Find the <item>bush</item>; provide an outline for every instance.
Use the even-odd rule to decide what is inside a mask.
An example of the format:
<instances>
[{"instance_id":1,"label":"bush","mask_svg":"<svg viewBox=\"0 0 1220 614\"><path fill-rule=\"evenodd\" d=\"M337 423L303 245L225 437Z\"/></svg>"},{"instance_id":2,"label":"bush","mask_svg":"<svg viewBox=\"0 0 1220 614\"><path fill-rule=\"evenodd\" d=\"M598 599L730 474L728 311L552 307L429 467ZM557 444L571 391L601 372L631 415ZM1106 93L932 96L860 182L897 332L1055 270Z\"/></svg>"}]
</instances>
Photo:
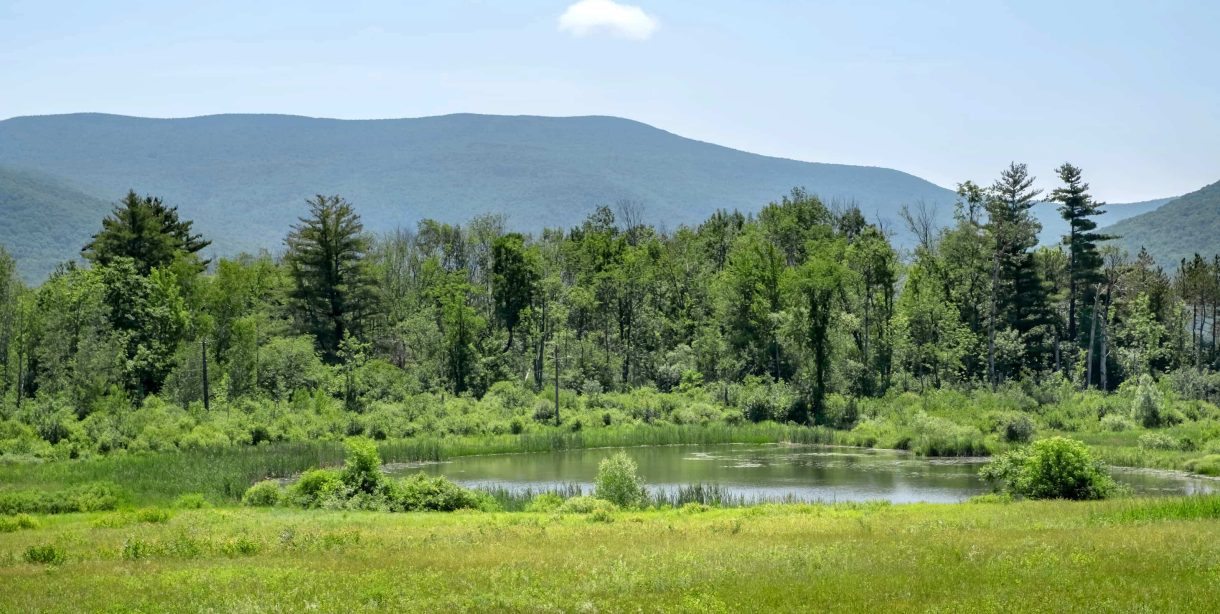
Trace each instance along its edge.
<instances>
[{"instance_id":1,"label":"bush","mask_svg":"<svg viewBox=\"0 0 1220 614\"><path fill-rule=\"evenodd\" d=\"M1103 430L1113 432L1121 432L1134 429L1136 426L1132 421L1125 417L1118 414L1106 414L1100 421L1100 426Z\"/></svg>"},{"instance_id":2,"label":"bush","mask_svg":"<svg viewBox=\"0 0 1220 614\"><path fill-rule=\"evenodd\" d=\"M1082 500L1103 499L1114 493L1116 485L1101 463L1093 459L1086 446L1081 442L1061 437L1053 437L1038 441L1025 448L1004 453L985 465L980 471L981 477L996 486L996 491L1031 499L1063 499Z\"/></svg>"},{"instance_id":3,"label":"bush","mask_svg":"<svg viewBox=\"0 0 1220 614\"><path fill-rule=\"evenodd\" d=\"M60 565L66 561L66 553L59 547L52 545L43 545L41 546L29 546L25 551L23 557L26 562L32 564Z\"/></svg>"},{"instance_id":4,"label":"bush","mask_svg":"<svg viewBox=\"0 0 1220 614\"><path fill-rule=\"evenodd\" d=\"M611 502L600 498L585 496L578 496L568 499L558 508L557 512L563 514L590 514L598 512L605 514L611 513L618 510L618 506Z\"/></svg>"},{"instance_id":5,"label":"bush","mask_svg":"<svg viewBox=\"0 0 1220 614\"><path fill-rule=\"evenodd\" d=\"M1013 443L1027 443L1032 439L1036 429L1036 424L1030 416L1024 413L1009 413L1004 415L999 419L996 430L1001 435L1005 441Z\"/></svg>"},{"instance_id":6,"label":"bush","mask_svg":"<svg viewBox=\"0 0 1220 614\"><path fill-rule=\"evenodd\" d=\"M1162 398L1151 376L1145 375L1140 378L1136 393L1133 408L1133 413L1136 420L1146 428L1153 428L1163 425L1164 417L1162 409Z\"/></svg>"},{"instance_id":7,"label":"bush","mask_svg":"<svg viewBox=\"0 0 1220 614\"><path fill-rule=\"evenodd\" d=\"M464 488L443 477L431 478L422 473L417 473L393 485L390 496L390 511L452 511L460 509L479 509L490 511L497 506L490 496Z\"/></svg>"},{"instance_id":8,"label":"bush","mask_svg":"<svg viewBox=\"0 0 1220 614\"><path fill-rule=\"evenodd\" d=\"M137 538L133 538L124 542L122 553L123 559L136 560L147 557L151 552L151 548L149 544Z\"/></svg>"},{"instance_id":9,"label":"bush","mask_svg":"<svg viewBox=\"0 0 1220 614\"><path fill-rule=\"evenodd\" d=\"M1145 433L1138 438L1138 445L1141 449L1150 450L1177 450L1181 448L1181 443L1173 437L1163 433Z\"/></svg>"},{"instance_id":10,"label":"bush","mask_svg":"<svg viewBox=\"0 0 1220 614\"><path fill-rule=\"evenodd\" d=\"M637 464L623 452L619 452L614 455L601 461L595 484L595 497L611 502L620 507L627 508L637 507L646 501L647 494L643 486L643 480L637 473Z\"/></svg>"},{"instance_id":11,"label":"bush","mask_svg":"<svg viewBox=\"0 0 1220 614\"><path fill-rule=\"evenodd\" d=\"M345 498L343 481L338 471L326 469L314 469L303 473L296 483L289 488L286 497L287 502L295 506L307 508L321 507L324 501L335 498Z\"/></svg>"},{"instance_id":12,"label":"bush","mask_svg":"<svg viewBox=\"0 0 1220 614\"><path fill-rule=\"evenodd\" d=\"M180 509L202 509L211 507L210 503L202 494L196 493L189 493L181 495L174 500L173 507Z\"/></svg>"},{"instance_id":13,"label":"bush","mask_svg":"<svg viewBox=\"0 0 1220 614\"><path fill-rule=\"evenodd\" d=\"M242 497L242 504L255 507L269 507L274 506L281 500L281 488L278 482L274 480L265 480L255 484L245 491Z\"/></svg>"},{"instance_id":14,"label":"bush","mask_svg":"<svg viewBox=\"0 0 1220 614\"><path fill-rule=\"evenodd\" d=\"M139 522L158 524L165 523L170 519L171 514L166 510L155 508L140 509L136 513L136 517Z\"/></svg>"},{"instance_id":15,"label":"bush","mask_svg":"<svg viewBox=\"0 0 1220 614\"><path fill-rule=\"evenodd\" d=\"M380 494L384 486L385 481L381 468L381 460L380 455L373 441L363 438L351 438L346 441L345 465L341 475L342 481L347 488L354 493Z\"/></svg>"},{"instance_id":16,"label":"bush","mask_svg":"<svg viewBox=\"0 0 1220 614\"><path fill-rule=\"evenodd\" d=\"M118 503L117 489L110 484L97 483L62 491L0 491L0 514L36 513L41 514L53 514L113 510Z\"/></svg>"},{"instance_id":17,"label":"bush","mask_svg":"<svg viewBox=\"0 0 1220 614\"><path fill-rule=\"evenodd\" d=\"M557 511L564 503L563 498L554 493L543 493L534 497L524 509L528 512L543 512L547 513Z\"/></svg>"},{"instance_id":18,"label":"bush","mask_svg":"<svg viewBox=\"0 0 1220 614\"><path fill-rule=\"evenodd\" d=\"M37 521L31 516L27 514L20 514L10 517L0 517L0 533L12 532L23 529L32 529L37 527Z\"/></svg>"}]
</instances>

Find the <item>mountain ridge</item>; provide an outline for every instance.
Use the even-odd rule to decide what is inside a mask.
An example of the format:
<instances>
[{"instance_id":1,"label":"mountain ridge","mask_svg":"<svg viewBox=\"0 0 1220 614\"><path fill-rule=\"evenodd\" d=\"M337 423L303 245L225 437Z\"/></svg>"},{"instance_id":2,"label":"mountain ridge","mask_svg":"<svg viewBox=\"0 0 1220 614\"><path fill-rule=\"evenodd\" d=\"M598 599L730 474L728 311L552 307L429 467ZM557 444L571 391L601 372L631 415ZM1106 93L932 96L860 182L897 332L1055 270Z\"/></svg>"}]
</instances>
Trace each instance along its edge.
<instances>
[{"instance_id":1,"label":"mountain ridge","mask_svg":"<svg viewBox=\"0 0 1220 614\"><path fill-rule=\"evenodd\" d=\"M304 200L318 193L341 194L354 203L370 231L379 233L412 226L424 217L457 224L483 213L503 213L510 229L528 231L577 225L595 206L627 201L642 203L646 221L669 227L697 224L719 208L753 212L798 186L831 202L856 202L870 220L883 222L902 247L913 242L898 220L900 206L927 203L941 224L951 223L955 193L912 174L886 167L813 162L758 154L686 137L636 120L606 115L556 116L459 113L415 118L343 119L272 113L213 114L178 118L149 118L107 113L75 113L15 117L0 121L0 166L37 174L49 185L30 191L28 177L0 176L0 197L13 181L25 201L45 193L54 212L71 209L64 196L75 191L79 209L95 216L87 233L75 213L62 231L50 234L44 223L14 215L16 208L0 209L0 222L20 237L32 225L34 232L16 252L28 280L49 272L52 252L71 259L101 222L97 202L116 203L129 189L163 197L212 241L215 256L277 248L293 222L304 212ZM1044 243L1053 243L1058 214L1047 207L1037 215L1044 226ZM39 245L36 264L25 264L32 245Z\"/></svg>"}]
</instances>

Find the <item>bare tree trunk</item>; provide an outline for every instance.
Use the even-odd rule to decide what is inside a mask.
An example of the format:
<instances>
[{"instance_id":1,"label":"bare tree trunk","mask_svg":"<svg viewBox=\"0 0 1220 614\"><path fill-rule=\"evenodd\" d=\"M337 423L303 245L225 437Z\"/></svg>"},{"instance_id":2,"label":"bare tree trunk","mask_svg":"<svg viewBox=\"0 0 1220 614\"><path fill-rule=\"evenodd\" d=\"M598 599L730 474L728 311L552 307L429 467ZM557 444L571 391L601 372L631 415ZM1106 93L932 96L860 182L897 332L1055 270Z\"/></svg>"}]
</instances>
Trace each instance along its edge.
<instances>
[{"instance_id":1,"label":"bare tree trunk","mask_svg":"<svg viewBox=\"0 0 1220 614\"><path fill-rule=\"evenodd\" d=\"M1086 358L1086 377L1085 388L1092 386L1094 346L1097 327L1097 312L1099 292L1095 293L1094 302L1091 318L1091 327L1089 339L1089 343Z\"/></svg>"},{"instance_id":2,"label":"bare tree trunk","mask_svg":"<svg viewBox=\"0 0 1220 614\"><path fill-rule=\"evenodd\" d=\"M1100 343L1100 361L1099 365L1100 373L1100 386L1103 391L1108 390L1108 371L1107 367L1108 349L1108 315L1109 309L1107 304L1104 309L1102 316L1101 334Z\"/></svg>"},{"instance_id":3,"label":"bare tree trunk","mask_svg":"<svg viewBox=\"0 0 1220 614\"><path fill-rule=\"evenodd\" d=\"M988 341L988 375L991 388L993 392L996 390L997 384L995 365L995 344L997 308L997 296L999 265L998 247L993 255L993 266L991 278L990 297L990 309Z\"/></svg>"}]
</instances>

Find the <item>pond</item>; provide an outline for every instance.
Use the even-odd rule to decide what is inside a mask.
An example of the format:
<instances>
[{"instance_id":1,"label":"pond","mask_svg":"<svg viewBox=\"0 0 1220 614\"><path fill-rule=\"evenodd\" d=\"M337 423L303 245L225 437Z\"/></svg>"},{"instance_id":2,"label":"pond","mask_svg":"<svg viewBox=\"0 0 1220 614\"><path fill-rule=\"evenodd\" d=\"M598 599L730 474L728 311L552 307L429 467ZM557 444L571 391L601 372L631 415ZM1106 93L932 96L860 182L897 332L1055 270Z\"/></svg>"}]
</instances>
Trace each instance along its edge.
<instances>
[{"instance_id":1,"label":"pond","mask_svg":"<svg viewBox=\"0 0 1220 614\"><path fill-rule=\"evenodd\" d=\"M977 476L978 467L987 459L930 459L899 451L863 449L827 446L727 444L636 447L622 449L639 464L639 472L650 490L676 491L679 487L699 483L720 485L731 495L753 501L825 501L958 502L990 490ZM591 492L599 461L621 450L605 448L554 452L463 457L444 462L400 464L387 469L393 474L403 475L419 471L445 476L467 487L537 492L576 484ZM1115 468L1112 474L1140 495L1169 495L1214 492L1220 482L1176 473Z\"/></svg>"}]
</instances>

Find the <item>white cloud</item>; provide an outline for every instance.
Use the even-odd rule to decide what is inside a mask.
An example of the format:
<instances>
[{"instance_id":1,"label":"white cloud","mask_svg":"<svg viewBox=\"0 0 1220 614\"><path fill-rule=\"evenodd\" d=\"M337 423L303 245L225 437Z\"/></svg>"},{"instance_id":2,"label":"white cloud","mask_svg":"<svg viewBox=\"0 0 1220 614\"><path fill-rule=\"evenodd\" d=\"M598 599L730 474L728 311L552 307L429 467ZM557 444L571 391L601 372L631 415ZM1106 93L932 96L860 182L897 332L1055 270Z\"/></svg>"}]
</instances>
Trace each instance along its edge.
<instances>
[{"instance_id":1,"label":"white cloud","mask_svg":"<svg viewBox=\"0 0 1220 614\"><path fill-rule=\"evenodd\" d=\"M558 20L559 29L578 37L582 37L600 33L637 40L646 40L654 33L658 26L658 21L638 6L620 4L611 0L581 0L568 7Z\"/></svg>"}]
</instances>

